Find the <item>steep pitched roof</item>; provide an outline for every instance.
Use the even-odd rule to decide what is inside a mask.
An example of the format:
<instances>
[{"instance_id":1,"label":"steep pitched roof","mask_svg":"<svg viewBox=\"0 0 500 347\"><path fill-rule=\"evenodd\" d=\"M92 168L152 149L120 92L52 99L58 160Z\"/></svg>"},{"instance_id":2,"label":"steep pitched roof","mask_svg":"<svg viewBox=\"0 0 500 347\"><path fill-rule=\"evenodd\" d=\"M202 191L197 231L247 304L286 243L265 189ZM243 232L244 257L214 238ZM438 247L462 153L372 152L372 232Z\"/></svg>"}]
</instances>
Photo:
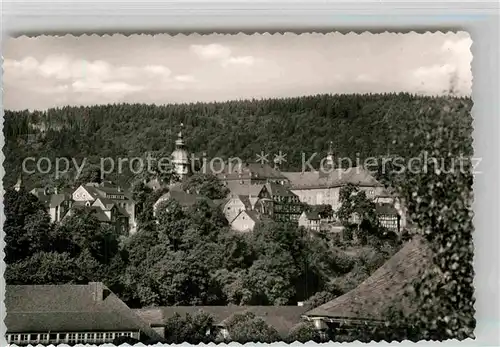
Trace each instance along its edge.
<instances>
[{"instance_id":1,"label":"steep pitched roof","mask_svg":"<svg viewBox=\"0 0 500 347\"><path fill-rule=\"evenodd\" d=\"M247 210L248 210L252 209L252 205L250 201L249 196L243 195L239 195L238 197L240 200L244 205Z\"/></svg>"},{"instance_id":2,"label":"steep pitched roof","mask_svg":"<svg viewBox=\"0 0 500 347\"><path fill-rule=\"evenodd\" d=\"M67 194L52 194L54 195L50 195L50 198L49 207L53 207L60 206L64 201L72 199L71 198L71 196Z\"/></svg>"},{"instance_id":3,"label":"steep pitched roof","mask_svg":"<svg viewBox=\"0 0 500 347\"><path fill-rule=\"evenodd\" d=\"M229 190L229 195L239 195L258 196L262 190L264 186L263 184L242 184L238 181L228 181L226 186Z\"/></svg>"},{"instance_id":4,"label":"steep pitched roof","mask_svg":"<svg viewBox=\"0 0 500 347\"><path fill-rule=\"evenodd\" d=\"M166 307L146 308L135 310L138 316L153 326L156 325L163 325L168 318L172 317L177 313L182 316L188 314L193 315L201 311L211 315L214 319L215 326L224 326L231 317L235 314L247 312L252 312L257 316L265 320L267 324L273 326L282 336L286 336L292 327L301 321L301 317L308 308L301 306L245 306L229 305L227 306L178 306Z\"/></svg>"},{"instance_id":5,"label":"steep pitched roof","mask_svg":"<svg viewBox=\"0 0 500 347\"><path fill-rule=\"evenodd\" d=\"M90 194L93 199L97 199L99 197L103 195L96 189L96 185L91 183L86 183L88 184L83 185L83 188Z\"/></svg>"},{"instance_id":6,"label":"steep pitched roof","mask_svg":"<svg viewBox=\"0 0 500 347\"><path fill-rule=\"evenodd\" d=\"M5 302L7 314L5 321L7 328L7 332L42 332L55 331L59 332L100 331L117 331L140 330L153 339L161 341L161 337L134 313L130 308L105 286L101 283L90 283L86 285L6 285L6 291Z\"/></svg>"},{"instance_id":7,"label":"steep pitched roof","mask_svg":"<svg viewBox=\"0 0 500 347\"><path fill-rule=\"evenodd\" d=\"M419 278L423 270L432 268L432 252L427 242L419 237L415 237L368 278L357 287L349 292L306 313L307 317L320 317L369 320L382 320L384 315L394 303L401 303L404 313L408 314L414 312L417 308L411 296L407 296L406 285Z\"/></svg>"},{"instance_id":8,"label":"steep pitched roof","mask_svg":"<svg viewBox=\"0 0 500 347\"><path fill-rule=\"evenodd\" d=\"M227 202L229 201L229 198L225 198L223 199L219 199L213 200L213 204L218 207L224 207Z\"/></svg>"},{"instance_id":9,"label":"steep pitched roof","mask_svg":"<svg viewBox=\"0 0 500 347\"><path fill-rule=\"evenodd\" d=\"M352 167L354 168L342 169L336 169L329 172L322 172L318 171L314 172L282 172L289 179L292 189L315 189L339 187L350 183L358 186L371 187L381 187L382 185L365 169L361 167Z\"/></svg>"},{"instance_id":10,"label":"steep pitched roof","mask_svg":"<svg viewBox=\"0 0 500 347\"><path fill-rule=\"evenodd\" d=\"M158 201L164 201L172 199L178 202L181 206L185 207L189 207L195 205L199 201L206 201L212 206L216 206L213 201L209 199L204 196L195 194L190 194L178 189L172 189L160 197L154 205L158 204Z\"/></svg>"},{"instance_id":11,"label":"steep pitched roof","mask_svg":"<svg viewBox=\"0 0 500 347\"><path fill-rule=\"evenodd\" d=\"M252 220L257 223L260 219L259 215L256 211L250 210L242 210L231 222L231 223L235 220L241 216L245 215Z\"/></svg>"},{"instance_id":12,"label":"steep pitched roof","mask_svg":"<svg viewBox=\"0 0 500 347\"><path fill-rule=\"evenodd\" d=\"M287 188L280 184L274 183L266 183L265 186L269 193L273 196L294 196L296 195Z\"/></svg>"},{"instance_id":13,"label":"steep pitched roof","mask_svg":"<svg viewBox=\"0 0 500 347\"><path fill-rule=\"evenodd\" d=\"M104 207L104 210L111 210L115 204L112 200L105 198L104 198L101 197L95 200L97 201L93 203L95 204L98 200L99 201L101 202L103 207Z\"/></svg>"},{"instance_id":14,"label":"steep pitched roof","mask_svg":"<svg viewBox=\"0 0 500 347\"><path fill-rule=\"evenodd\" d=\"M304 211L306 217L310 220L320 220L320 217L317 211Z\"/></svg>"},{"instance_id":15,"label":"steep pitched roof","mask_svg":"<svg viewBox=\"0 0 500 347\"><path fill-rule=\"evenodd\" d=\"M245 179L253 178L254 179L286 179L286 177L278 170L268 164L254 163L256 162L238 164L237 162L225 163L221 164L220 162L213 162L210 167L202 168L202 170L209 170L206 172L211 172L220 179L230 180Z\"/></svg>"},{"instance_id":16,"label":"steep pitched roof","mask_svg":"<svg viewBox=\"0 0 500 347\"><path fill-rule=\"evenodd\" d=\"M100 197L105 198L110 194L115 195L123 195L125 199L122 200L128 200L134 202L132 195L130 191L114 184L110 182L104 182L100 184L94 183L87 183L83 185L83 186L92 197L96 199Z\"/></svg>"},{"instance_id":17,"label":"steep pitched roof","mask_svg":"<svg viewBox=\"0 0 500 347\"><path fill-rule=\"evenodd\" d=\"M88 206L83 202L75 202L72 207L70 211L67 213L69 214L71 210L78 209L84 210L92 212L96 219L101 222L110 222L110 219L105 213L99 206Z\"/></svg>"},{"instance_id":18,"label":"steep pitched roof","mask_svg":"<svg viewBox=\"0 0 500 347\"><path fill-rule=\"evenodd\" d=\"M119 214L124 217L130 217L129 213L122 207L118 206L116 206L116 208Z\"/></svg>"},{"instance_id":19,"label":"steep pitched roof","mask_svg":"<svg viewBox=\"0 0 500 347\"><path fill-rule=\"evenodd\" d=\"M395 216L399 215L398 212L394 206L390 204L386 203L379 203L375 205L375 207L376 213L380 215L391 215Z\"/></svg>"},{"instance_id":20,"label":"steep pitched roof","mask_svg":"<svg viewBox=\"0 0 500 347\"><path fill-rule=\"evenodd\" d=\"M51 198L51 196L50 194L46 194L46 192L45 188L35 188L30 191L30 192L37 197L40 202L45 206L49 206Z\"/></svg>"}]
</instances>

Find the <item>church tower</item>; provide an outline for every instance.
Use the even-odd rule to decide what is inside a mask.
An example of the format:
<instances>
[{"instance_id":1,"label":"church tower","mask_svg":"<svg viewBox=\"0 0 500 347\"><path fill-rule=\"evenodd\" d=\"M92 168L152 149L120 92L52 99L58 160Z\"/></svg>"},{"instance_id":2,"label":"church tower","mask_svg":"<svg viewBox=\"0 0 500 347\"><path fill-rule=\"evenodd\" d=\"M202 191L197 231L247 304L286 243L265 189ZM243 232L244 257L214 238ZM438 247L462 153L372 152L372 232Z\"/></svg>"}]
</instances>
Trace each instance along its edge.
<instances>
[{"instance_id":1,"label":"church tower","mask_svg":"<svg viewBox=\"0 0 500 347\"><path fill-rule=\"evenodd\" d=\"M177 140L175 142L175 149L172 153L172 163L174 167L174 171L177 175L180 180L184 179L188 175L190 171L190 161L189 154L185 147L183 136L183 125L181 122L180 128L181 128L178 134Z\"/></svg>"},{"instance_id":2,"label":"church tower","mask_svg":"<svg viewBox=\"0 0 500 347\"><path fill-rule=\"evenodd\" d=\"M329 149L326 158L325 163L325 167L326 171L331 171L335 168L334 155L333 147L333 143L331 140L329 143Z\"/></svg>"}]
</instances>

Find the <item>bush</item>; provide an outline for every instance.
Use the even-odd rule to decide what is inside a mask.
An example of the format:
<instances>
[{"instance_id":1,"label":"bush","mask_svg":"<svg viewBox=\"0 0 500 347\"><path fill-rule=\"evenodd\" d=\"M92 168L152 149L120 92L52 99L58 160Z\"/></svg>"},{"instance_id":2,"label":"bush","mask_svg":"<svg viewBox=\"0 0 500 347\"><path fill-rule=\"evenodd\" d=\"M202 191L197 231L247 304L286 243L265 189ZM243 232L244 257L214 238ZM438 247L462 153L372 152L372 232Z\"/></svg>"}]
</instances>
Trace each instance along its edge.
<instances>
[{"instance_id":1,"label":"bush","mask_svg":"<svg viewBox=\"0 0 500 347\"><path fill-rule=\"evenodd\" d=\"M305 343L311 341L317 342L317 343L321 342L320 335L311 322L302 322L297 325L291 329L287 338L288 343L298 342Z\"/></svg>"}]
</instances>

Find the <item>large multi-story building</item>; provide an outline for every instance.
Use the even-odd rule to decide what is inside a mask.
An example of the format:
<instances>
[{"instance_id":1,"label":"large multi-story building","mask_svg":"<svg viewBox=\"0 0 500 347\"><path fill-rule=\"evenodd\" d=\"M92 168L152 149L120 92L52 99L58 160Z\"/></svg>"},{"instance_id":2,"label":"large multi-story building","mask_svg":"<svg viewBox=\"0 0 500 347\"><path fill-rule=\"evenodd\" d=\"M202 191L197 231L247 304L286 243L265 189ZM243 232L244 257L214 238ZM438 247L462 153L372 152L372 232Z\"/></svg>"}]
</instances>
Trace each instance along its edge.
<instances>
[{"instance_id":1,"label":"large multi-story building","mask_svg":"<svg viewBox=\"0 0 500 347\"><path fill-rule=\"evenodd\" d=\"M324 204L331 205L334 211L340 207L339 194L342 187L348 184L352 184L365 191L367 196L372 199L384 193L384 186L379 182L365 169L361 167L354 167L345 169L336 169L325 171L289 172L281 172L289 180L289 189L299 197L300 201L310 205L320 205Z\"/></svg>"},{"instance_id":2,"label":"large multi-story building","mask_svg":"<svg viewBox=\"0 0 500 347\"><path fill-rule=\"evenodd\" d=\"M7 285L5 299L6 313L6 339L9 344L21 345L94 344L112 343L121 338L131 338L137 341L147 342L162 342L163 338L103 284L99 282L92 282L85 285Z\"/></svg>"},{"instance_id":3,"label":"large multi-story building","mask_svg":"<svg viewBox=\"0 0 500 347\"><path fill-rule=\"evenodd\" d=\"M236 160L230 160L227 162L221 163L215 162L202 168L203 172L214 174L217 178L229 188L236 188L237 186L260 185L268 183L274 183L284 185L288 182L287 177L282 174L277 168L274 168L268 164L265 164L249 162L244 163Z\"/></svg>"}]
</instances>

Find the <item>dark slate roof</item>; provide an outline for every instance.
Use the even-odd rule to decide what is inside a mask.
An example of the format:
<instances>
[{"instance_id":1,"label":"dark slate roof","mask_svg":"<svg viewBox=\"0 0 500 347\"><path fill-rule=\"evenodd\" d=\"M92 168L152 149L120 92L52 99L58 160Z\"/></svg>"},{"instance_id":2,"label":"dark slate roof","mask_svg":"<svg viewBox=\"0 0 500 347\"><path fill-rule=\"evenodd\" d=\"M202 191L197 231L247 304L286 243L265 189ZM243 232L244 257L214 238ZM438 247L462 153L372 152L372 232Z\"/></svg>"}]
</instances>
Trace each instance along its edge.
<instances>
[{"instance_id":1,"label":"dark slate roof","mask_svg":"<svg viewBox=\"0 0 500 347\"><path fill-rule=\"evenodd\" d=\"M210 314L214 319L215 325L222 326L235 314L247 312L253 312L256 316L260 317L277 330L283 337L287 335L292 327L301 321L301 316L306 312L307 308L302 306L243 306L230 305L226 306L183 306L161 307L139 309L134 311L144 320L152 325L163 325L165 320L173 316L177 313L184 317L187 313L193 315L200 311Z\"/></svg>"},{"instance_id":2,"label":"dark slate roof","mask_svg":"<svg viewBox=\"0 0 500 347\"><path fill-rule=\"evenodd\" d=\"M206 170L215 174L220 179L226 180L251 179L263 180L270 179L282 179L286 180L286 177L278 170L268 164L254 163L256 162L248 163L243 163L240 165L236 162L225 163L223 165L219 162L213 162L211 167L207 167Z\"/></svg>"},{"instance_id":3,"label":"dark slate roof","mask_svg":"<svg viewBox=\"0 0 500 347\"><path fill-rule=\"evenodd\" d=\"M268 191L273 197L276 196L297 196L287 188L280 184L274 183L267 183L265 186Z\"/></svg>"},{"instance_id":4,"label":"dark slate roof","mask_svg":"<svg viewBox=\"0 0 500 347\"><path fill-rule=\"evenodd\" d=\"M232 222L237 219L240 215L245 214L256 223L260 220L260 216L259 215L256 211L252 210L243 210L230 222Z\"/></svg>"},{"instance_id":5,"label":"dark slate roof","mask_svg":"<svg viewBox=\"0 0 500 347\"><path fill-rule=\"evenodd\" d=\"M214 205L219 207L223 207L229 200L228 198L223 198L225 199L219 199L213 200Z\"/></svg>"},{"instance_id":6,"label":"dark slate roof","mask_svg":"<svg viewBox=\"0 0 500 347\"><path fill-rule=\"evenodd\" d=\"M62 193L60 194L56 194L50 195L50 198L49 207L54 207L62 205L60 204L67 200L71 200L71 195Z\"/></svg>"},{"instance_id":7,"label":"dark slate roof","mask_svg":"<svg viewBox=\"0 0 500 347\"><path fill-rule=\"evenodd\" d=\"M307 218L307 219L312 220L320 220L320 217L317 211L306 211L304 212Z\"/></svg>"},{"instance_id":8,"label":"dark slate roof","mask_svg":"<svg viewBox=\"0 0 500 347\"><path fill-rule=\"evenodd\" d=\"M390 215L395 216L399 215L398 212L394 206L390 204L386 203L382 203L380 204L376 204L375 207L376 213L380 215Z\"/></svg>"},{"instance_id":9,"label":"dark slate roof","mask_svg":"<svg viewBox=\"0 0 500 347\"><path fill-rule=\"evenodd\" d=\"M128 212L123 207L117 206L116 207L116 208L119 214L123 216L124 217L125 217L129 218L130 216Z\"/></svg>"},{"instance_id":10,"label":"dark slate roof","mask_svg":"<svg viewBox=\"0 0 500 347\"><path fill-rule=\"evenodd\" d=\"M72 205L74 207L79 207L86 206L87 201L74 201Z\"/></svg>"},{"instance_id":11,"label":"dark slate roof","mask_svg":"<svg viewBox=\"0 0 500 347\"><path fill-rule=\"evenodd\" d=\"M254 196L258 196L262 190L264 186L263 184L242 184L238 181L229 181L226 186L229 190L229 195L241 195Z\"/></svg>"},{"instance_id":12,"label":"dark slate roof","mask_svg":"<svg viewBox=\"0 0 500 347\"><path fill-rule=\"evenodd\" d=\"M31 190L31 193L36 196L41 203L46 206L49 206L50 202L51 196L50 194L45 194L45 188L33 188L35 189Z\"/></svg>"},{"instance_id":13,"label":"dark slate roof","mask_svg":"<svg viewBox=\"0 0 500 347\"><path fill-rule=\"evenodd\" d=\"M173 189L168 192L160 197L157 201L166 201L172 199L178 202L181 206L185 207L189 207L195 205L199 201L203 200L208 202L211 206L216 206L213 201L209 199L204 196L195 194L189 194L181 190Z\"/></svg>"},{"instance_id":14,"label":"dark slate roof","mask_svg":"<svg viewBox=\"0 0 500 347\"><path fill-rule=\"evenodd\" d=\"M373 320L383 320L384 315L388 312L394 303L401 303L405 314L410 314L416 310L415 302L411 295L406 295L406 285L419 278L423 270L432 268L432 252L427 242L419 237L415 237L410 241L398 252L368 278L357 287L349 292L306 313L307 317L322 317L348 319Z\"/></svg>"},{"instance_id":15,"label":"dark slate roof","mask_svg":"<svg viewBox=\"0 0 500 347\"><path fill-rule=\"evenodd\" d=\"M250 196L240 195L238 196L240 200L244 205L247 210L248 210L252 209L252 205L250 201L249 197Z\"/></svg>"},{"instance_id":16,"label":"dark slate roof","mask_svg":"<svg viewBox=\"0 0 500 347\"><path fill-rule=\"evenodd\" d=\"M87 192L91 195L93 199L96 199L101 196L101 195L97 189L96 188L96 184L88 183L83 186Z\"/></svg>"},{"instance_id":17,"label":"dark slate roof","mask_svg":"<svg viewBox=\"0 0 500 347\"><path fill-rule=\"evenodd\" d=\"M96 217L98 221L103 222L110 222L110 219L105 213L99 206L87 206L84 204L78 203L80 204L73 204L73 205L71 209L82 209L93 212L93 215Z\"/></svg>"},{"instance_id":18,"label":"dark slate roof","mask_svg":"<svg viewBox=\"0 0 500 347\"><path fill-rule=\"evenodd\" d=\"M105 208L103 209L108 210L112 209L115 204L111 199L99 197L99 198L95 200L97 200L101 201Z\"/></svg>"},{"instance_id":19,"label":"dark slate roof","mask_svg":"<svg viewBox=\"0 0 500 347\"><path fill-rule=\"evenodd\" d=\"M375 179L367 170L360 167L355 167L347 169L336 169L331 172L282 172L289 179L292 189L317 189L339 187L350 183L358 186L371 187L380 187L383 185Z\"/></svg>"},{"instance_id":20,"label":"dark slate roof","mask_svg":"<svg viewBox=\"0 0 500 347\"><path fill-rule=\"evenodd\" d=\"M99 197L105 198L109 194L118 195L122 195L126 198L123 200L129 200L133 202L134 201L131 192L109 182L104 182L100 184L92 183L88 183L84 185L85 189L91 194L94 199L96 199Z\"/></svg>"},{"instance_id":21,"label":"dark slate roof","mask_svg":"<svg viewBox=\"0 0 500 347\"><path fill-rule=\"evenodd\" d=\"M54 331L63 332L98 331L143 331L150 339L161 340L161 337L142 320L122 301L105 286L101 283L90 283L86 285L7 285L5 302L7 314L5 321L7 332L43 332ZM93 293L103 292L102 301Z\"/></svg>"},{"instance_id":22,"label":"dark slate roof","mask_svg":"<svg viewBox=\"0 0 500 347\"><path fill-rule=\"evenodd\" d=\"M390 187L388 188L383 189L381 193L376 196L382 198L384 197L388 198L392 198L397 197L397 193L395 189Z\"/></svg>"}]
</instances>

